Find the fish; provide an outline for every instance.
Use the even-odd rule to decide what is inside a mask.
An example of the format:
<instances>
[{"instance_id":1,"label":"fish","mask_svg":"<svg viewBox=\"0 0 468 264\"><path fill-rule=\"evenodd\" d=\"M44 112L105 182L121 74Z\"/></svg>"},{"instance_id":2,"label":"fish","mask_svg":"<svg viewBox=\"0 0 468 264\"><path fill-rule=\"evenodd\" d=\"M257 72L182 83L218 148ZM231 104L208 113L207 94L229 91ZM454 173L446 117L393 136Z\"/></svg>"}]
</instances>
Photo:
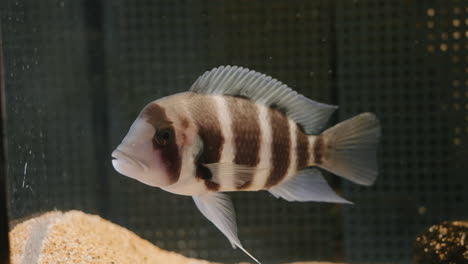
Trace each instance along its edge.
<instances>
[{"instance_id":1,"label":"fish","mask_svg":"<svg viewBox=\"0 0 468 264\"><path fill-rule=\"evenodd\" d=\"M242 246L237 234L237 227L233 205L227 193L242 191L267 191L275 197L290 201L307 202L352 203L337 194L329 185L321 173L322 169L360 185L370 186L375 182L378 173L377 149L381 133L380 123L375 115L368 112L362 113L326 129L324 129L337 106L316 102L300 94L281 82L267 75L239 66L220 66L207 71L196 80L188 91L164 97L151 102L143 108L118 147L112 153L112 164L117 172L146 184L178 195L191 196L200 212L226 236L234 248L239 248L256 262L261 263Z\"/></svg>"}]
</instances>

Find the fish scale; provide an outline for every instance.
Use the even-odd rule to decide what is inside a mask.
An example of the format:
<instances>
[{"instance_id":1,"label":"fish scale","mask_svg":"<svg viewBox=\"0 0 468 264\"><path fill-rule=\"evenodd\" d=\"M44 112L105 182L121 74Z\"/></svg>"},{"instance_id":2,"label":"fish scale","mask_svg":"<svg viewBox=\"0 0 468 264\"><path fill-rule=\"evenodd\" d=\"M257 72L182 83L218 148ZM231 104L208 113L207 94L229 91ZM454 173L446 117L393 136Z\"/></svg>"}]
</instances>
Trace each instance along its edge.
<instances>
[{"instance_id":1,"label":"fish scale","mask_svg":"<svg viewBox=\"0 0 468 264\"><path fill-rule=\"evenodd\" d=\"M290 151L292 151L290 148L290 143L289 122L286 116L272 107L269 112L270 116L270 122L272 129L272 167L270 175L267 180L265 184L265 188L270 188L278 183L284 178L289 167L290 161Z\"/></svg>"},{"instance_id":2,"label":"fish scale","mask_svg":"<svg viewBox=\"0 0 468 264\"><path fill-rule=\"evenodd\" d=\"M317 169L311 167L319 167L358 184L371 185L377 177L376 151L380 136L380 124L372 113L363 113L322 131L330 116L337 107L316 102L306 98L272 77L242 67L232 66L221 66L205 73L197 79L188 92L168 96L152 102L145 108L132 125L127 135L112 155L114 168L122 174L172 193L191 196L200 212L218 228L234 246L240 249L258 263L261 263L244 249L238 237L234 209L228 196L222 192L268 190L273 196L289 201L351 203L335 193Z\"/></svg>"}]
</instances>

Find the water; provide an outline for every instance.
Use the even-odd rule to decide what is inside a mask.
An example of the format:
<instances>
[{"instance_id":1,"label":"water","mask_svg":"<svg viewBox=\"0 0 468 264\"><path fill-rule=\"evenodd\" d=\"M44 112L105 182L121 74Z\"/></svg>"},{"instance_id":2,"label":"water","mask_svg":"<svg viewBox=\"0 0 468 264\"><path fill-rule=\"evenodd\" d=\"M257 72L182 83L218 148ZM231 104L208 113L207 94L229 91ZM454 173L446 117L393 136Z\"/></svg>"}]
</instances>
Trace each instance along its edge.
<instances>
[{"instance_id":1,"label":"water","mask_svg":"<svg viewBox=\"0 0 468 264\"><path fill-rule=\"evenodd\" d=\"M232 195L237 210L240 238L246 248L266 264L300 260L317 260L385 263L410 263L416 235L432 224L447 220L467 218L468 186L465 175L467 170L468 96L468 5L462 1L293 1L233 1L222 3L215 1L6 1L0 2L6 92L8 164L7 191L10 220L14 221L56 208L62 210L76 209L99 215L131 230L162 247L190 256L229 262L249 260L240 250L233 251L226 239L197 211L190 198L173 195L144 185L116 173L111 166L110 153L120 141L138 112L149 101L171 94L187 90L195 79L206 70L225 64L244 66L272 75L312 99L341 106L333 118L333 123L364 111L374 112L382 120L383 136L380 152L381 173L375 187L360 187L331 176L328 182L356 205L344 206L310 203L289 203L275 199L266 193L237 193Z\"/></svg>"}]
</instances>

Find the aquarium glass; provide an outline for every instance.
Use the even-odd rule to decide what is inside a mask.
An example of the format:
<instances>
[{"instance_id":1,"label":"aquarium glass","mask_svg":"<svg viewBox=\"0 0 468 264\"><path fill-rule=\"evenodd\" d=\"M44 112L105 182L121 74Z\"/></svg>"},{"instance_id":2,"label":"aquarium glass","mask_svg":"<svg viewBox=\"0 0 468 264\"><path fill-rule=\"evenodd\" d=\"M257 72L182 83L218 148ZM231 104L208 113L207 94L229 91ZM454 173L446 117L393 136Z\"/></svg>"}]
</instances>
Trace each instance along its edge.
<instances>
[{"instance_id":1,"label":"aquarium glass","mask_svg":"<svg viewBox=\"0 0 468 264\"><path fill-rule=\"evenodd\" d=\"M120 175L112 167L110 154L123 138L142 107L152 100L187 90L200 74L220 65L240 65L273 76L311 99L340 106L330 123L336 123L362 112L374 112L382 122L382 139L379 152L380 174L373 187L361 187L327 173L327 179L335 190L355 204L349 205L314 203L291 203L277 199L267 192L240 192L231 194L236 210L240 239L248 250L265 263L280 263L304 260L345 261L355 263L411 263L415 237L431 225L445 220L466 219L468 215L467 151L468 143L468 3L464 1L381 0L216 1L158 0L62 0L2 0L0 4L6 99L7 188L8 212L11 226L20 221L50 210L79 210L100 216L125 227L162 248L180 253L186 256L230 263L251 260L241 251L232 249L228 240L198 211L190 197L175 195Z\"/></svg>"}]
</instances>

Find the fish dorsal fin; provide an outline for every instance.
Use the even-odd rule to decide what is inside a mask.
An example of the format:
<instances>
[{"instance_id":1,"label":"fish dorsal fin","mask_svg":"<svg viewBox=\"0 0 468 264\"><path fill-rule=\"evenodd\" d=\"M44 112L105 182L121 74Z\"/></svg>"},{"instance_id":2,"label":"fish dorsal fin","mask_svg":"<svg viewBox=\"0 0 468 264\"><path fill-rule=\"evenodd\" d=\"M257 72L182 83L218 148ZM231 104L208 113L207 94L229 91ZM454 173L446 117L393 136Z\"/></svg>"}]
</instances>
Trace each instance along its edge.
<instances>
[{"instance_id":1,"label":"fish dorsal fin","mask_svg":"<svg viewBox=\"0 0 468 264\"><path fill-rule=\"evenodd\" d=\"M248 98L258 103L277 108L282 110L287 116L295 121L303 127L306 133L311 134L317 134L322 130L331 115L338 107L317 102L309 99L293 90L285 84L267 75L250 70L246 68L235 66L221 66L205 73L197 79L190 89L191 92L207 94L214 94L240 96Z\"/></svg>"}]
</instances>

